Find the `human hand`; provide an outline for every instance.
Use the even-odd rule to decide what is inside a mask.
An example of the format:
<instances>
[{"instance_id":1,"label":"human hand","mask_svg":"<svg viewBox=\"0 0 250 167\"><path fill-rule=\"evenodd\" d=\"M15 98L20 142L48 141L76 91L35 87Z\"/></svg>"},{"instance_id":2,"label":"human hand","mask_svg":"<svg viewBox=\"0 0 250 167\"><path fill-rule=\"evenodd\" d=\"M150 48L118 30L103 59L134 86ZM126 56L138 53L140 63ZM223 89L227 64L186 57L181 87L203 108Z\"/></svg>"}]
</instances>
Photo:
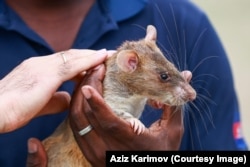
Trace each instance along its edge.
<instances>
[{"instance_id":1,"label":"human hand","mask_svg":"<svg viewBox=\"0 0 250 167\"><path fill-rule=\"evenodd\" d=\"M42 115L56 113L64 110L69 107L70 97L67 92L57 92L57 90L64 81L71 80L81 73L102 63L105 59L107 55L106 50L95 51L91 50L78 50L72 49L67 51L53 54L51 55L39 57L34 57L26 60L19 65L0 81L0 106L1 110L0 115L1 120L0 123L0 133L8 132L16 129L24 125L34 117Z\"/></svg>"},{"instance_id":2,"label":"human hand","mask_svg":"<svg viewBox=\"0 0 250 167\"><path fill-rule=\"evenodd\" d=\"M85 79L75 92L72 99L70 117L71 126L76 140L80 148L86 157L93 166L104 166L105 162L105 151L110 150L176 150L179 148L184 129L183 126L182 112L178 109L169 107L165 105L163 107L163 112L162 117L149 127L143 134L137 135L126 120L121 119L114 114L109 106L106 104L101 96L102 88L102 83L104 72L104 67L100 67L99 69L94 71L90 78L85 77ZM93 129L88 133L81 137L78 133L79 131L88 126L89 125L93 126Z\"/></svg>"},{"instance_id":3,"label":"human hand","mask_svg":"<svg viewBox=\"0 0 250 167\"><path fill-rule=\"evenodd\" d=\"M124 121L118 118L110 111L109 107L104 104L103 100L97 92L92 88L88 86L82 87L82 84L89 84L101 92L101 82L103 78L104 70L102 65L98 70L95 70L92 76L88 78L85 77L84 81L75 92L74 101L72 105L72 111L70 115L72 128L76 139L83 153L94 166L103 166L105 163L105 151L108 150L175 150L179 148L183 132L182 112L166 106L163 107L164 111L161 119L157 121L143 134L139 136L134 133L126 121ZM27 167L47 167L47 158L46 153L40 141L33 138L28 141L28 148L29 152L27 162ZM91 125L94 126L94 130L83 136L79 136L78 132L82 127L86 127L88 125L88 121L91 121ZM90 110L89 105L87 110L82 111L83 104L88 105L86 98L82 97L81 88L94 110ZM190 72L183 72L184 78L190 78ZM88 113L96 111L98 113ZM99 118L102 121L97 122ZM98 102L99 106L94 103ZM85 118L85 111L87 116ZM97 108L93 107L97 105Z\"/></svg>"},{"instance_id":4,"label":"human hand","mask_svg":"<svg viewBox=\"0 0 250 167\"><path fill-rule=\"evenodd\" d=\"M35 138L30 138L28 141L28 154L26 163L26 167L47 167L47 161L48 163L47 155L45 151L44 147L41 142L41 141Z\"/></svg>"}]
</instances>

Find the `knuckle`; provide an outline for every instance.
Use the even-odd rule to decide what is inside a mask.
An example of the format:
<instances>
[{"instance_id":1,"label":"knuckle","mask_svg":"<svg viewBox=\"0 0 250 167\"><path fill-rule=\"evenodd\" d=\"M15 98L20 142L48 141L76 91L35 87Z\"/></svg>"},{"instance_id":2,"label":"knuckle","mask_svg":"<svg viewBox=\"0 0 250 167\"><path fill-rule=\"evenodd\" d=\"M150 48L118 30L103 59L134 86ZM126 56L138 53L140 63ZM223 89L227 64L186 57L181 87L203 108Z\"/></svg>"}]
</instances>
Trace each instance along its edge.
<instances>
[{"instance_id":1,"label":"knuckle","mask_svg":"<svg viewBox=\"0 0 250 167\"><path fill-rule=\"evenodd\" d=\"M96 157L98 161L104 161L106 156L105 157L105 153L103 151L97 150L95 152Z\"/></svg>"},{"instance_id":2,"label":"knuckle","mask_svg":"<svg viewBox=\"0 0 250 167\"><path fill-rule=\"evenodd\" d=\"M68 50L61 52L57 54L56 53L57 58L57 60L59 56L61 60L61 62L58 69L58 75L61 76L65 76L69 74L71 69L72 69L73 65L72 66L72 61L71 57L73 56L71 56L73 53L71 48L70 50Z\"/></svg>"},{"instance_id":3,"label":"knuckle","mask_svg":"<svg viewBox=\"0 0 250 167\"><path fill-rule=\"evenodd\" d=\"M107 122L109 123L104 123L103 125L103 129L107 131L111 134L115 134L113 135L117 134L120 134L121 132L121 126L120 128L119 124L115 123L113 123Z\"/></svg>"},{"instance_id":4,"label":"knuckle","mask_svg":"<svg viewBox=\"0 0 250 167\"><path fill-rule=\"evenodd\" d=\"M100 166L100 164L105 164L105 162L106 156L104 151L100 151L99 149L95 149L92 153L91 151L91 154L86 155L85 153L85 155L87 159L90 163L91 164L94 166Z\"/></svg>"},{"instance_id":5,"label":"knuckle","mask_svg":"<svg viewBox=\"0 0 250 167\"><path fill-rule=\"evenodd\" d=\"M75 108L73 112L71 112L71 118L74 120L79 120L79 118L83 116L83 115L82 111L78 108Z\"/></svg>"},{"instance_id":6,"label":"knuckle","mask_svg":"<svg viewBox=\"0 0 250 167\"><path fill-rule=\"evenodd\" d=\"M83 113L82 113L80 108L77 106L73 106L72 108L71 106L71 111L69 117L71 120L75 121L79 120L80 116L81 117Z\"/></svg>"},{"instance_id":7,"label":"knuckle","mask_svg":"<svg viewBox=\"0 0 250 167\"><path fill-rule=\"evenodd\" d=\"M29 58L25 60L20 64L19 68L29 68L33 65L37 58L36 57L32 57L30 58Z\"/></svg>"}]
</instances>

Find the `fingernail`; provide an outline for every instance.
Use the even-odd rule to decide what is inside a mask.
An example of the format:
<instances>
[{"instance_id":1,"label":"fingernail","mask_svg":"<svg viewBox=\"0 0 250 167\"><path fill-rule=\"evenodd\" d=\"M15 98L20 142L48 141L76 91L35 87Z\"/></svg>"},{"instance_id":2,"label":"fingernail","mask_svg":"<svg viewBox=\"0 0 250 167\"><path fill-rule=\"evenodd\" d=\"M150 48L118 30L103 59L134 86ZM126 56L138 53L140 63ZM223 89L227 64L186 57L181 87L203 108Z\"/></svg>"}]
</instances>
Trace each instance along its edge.
<instances>
[{"instance_id":1,"label":"fingernail","mask_svg":"<svg viewBox=\"0 0 250 167\"><path fill-rule=\"evenodd\" d=\"M101 64L97 66L92 70L97 70L101 68L103 65L104 64Z\"/></svg>"},{"instance_id":2,"label":"fingernail","mask_svg":"<svg viewBox=\"0 0 250 167\"><path fill-rule=\"evenodd\" d=\"M38 151L38 147L31 139L29 140L28 141L28 153L31 153L32 154L37 152Z\"/></svg>"},{"instance_id":3,"label":"fingernail","mask_svg":"<svg viewBox=\"0 0 250 167\"><path fill-rule=\"evenodd\" d=\"M113 50L106 51L108 52L108 57L110 57L114 55L117 51Z\"/></svg>"},{"instance_id":4,"label":"fingernail","mask_svg":"<svg viewBox=\"0 0 250 167\"><path fill-rule=\"evenodd\" d=\"M98 55L100 55L107 54L107 50L106 49L103 49L99 50L95 53Z\"/></svg>"},{"instance_id":5,"label":"fingernail","mask_svg":"<svg viewBox=\"0 0 250 167\"><path fill-rule=\"evenodd\" d=\"M91 97L91 93L89 89L90 88L84 87L82 89L83 94L86 99L90 99Z\"/></svg>"}]
</instances>

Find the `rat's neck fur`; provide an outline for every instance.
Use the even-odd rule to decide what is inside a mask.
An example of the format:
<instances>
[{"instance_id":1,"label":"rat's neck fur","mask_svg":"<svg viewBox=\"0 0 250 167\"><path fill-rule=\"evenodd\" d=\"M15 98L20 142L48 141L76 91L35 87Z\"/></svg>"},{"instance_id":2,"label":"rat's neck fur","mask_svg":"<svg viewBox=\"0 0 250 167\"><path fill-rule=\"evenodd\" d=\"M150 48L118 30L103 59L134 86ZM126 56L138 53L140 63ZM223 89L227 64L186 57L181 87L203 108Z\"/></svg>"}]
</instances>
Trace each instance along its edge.
<instances>
[{"instance_id":1,"label":"rat's neck fur","mask_svg":"<svg viewBox=\"0 0 250 167\"><path fill-rule=\"evenodd\" d=\"M106 71L105 78L103 83L104 97L105 102L110 106L117 115L122 117L129 118L134 117L139 118L143 109L144 109L146 102L146 98L142 96L134 94L134 92L128 88L128 86L124 84L120 77L120 73L122 73L119 68L115 62L115 56L112 56L106 63Z\"/></svg>"}]
</instances>

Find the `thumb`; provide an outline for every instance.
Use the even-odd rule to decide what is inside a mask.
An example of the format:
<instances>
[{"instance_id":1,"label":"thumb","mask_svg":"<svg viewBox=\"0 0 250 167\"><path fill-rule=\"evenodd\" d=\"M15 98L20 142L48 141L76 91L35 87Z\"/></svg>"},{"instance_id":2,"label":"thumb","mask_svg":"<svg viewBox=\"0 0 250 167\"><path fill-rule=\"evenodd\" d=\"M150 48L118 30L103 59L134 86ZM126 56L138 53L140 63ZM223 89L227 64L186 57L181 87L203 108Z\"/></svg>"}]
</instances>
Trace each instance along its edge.
<instances>
[{"instance_id":1,"label":"thumb","mask_svg":"<svg viewBox=\"0 0 250 167\"><path fill-rule=\"evenodd\" d=\"M168 136L168 140L169 144L173 150L177 149L181 146L180 145L184 131L183 116L183 112L180 107L174 107L166 106L165 104L164 109L162 116L162 120L163 119L167 120L162 122L164 122L163 127L167 133L165 134Z\"/></svg>"},{"instance_id":2,"label":"thumb","mask_svg":"<svg viewBox=\"0 0 250 167\"><path fill-rule=\"evenodd\" d=\"M169 131L170 128L173 132L177 132L178 131L182 133L184 131L183 118L183 112L181 108L182 107L170 106L164 105L163 110L163 112L161 118L162 126L165 130Z\"/></svg>"},{"instance_id":3,"label":"thumb","mask_svg":"<svg viewBox=\"0 0 250 167\"><path fill-rule=\"evenodd\" d=\"M27 159L26 164L27 167L47 167L47 156L44 148L42 144L38 139L34 138L30 138L28 141L28 155Z\"/></svg>"},{"instance_id":4,"label":"thumb","mask_svg":"<svg viewBox=\"0 0 250 167\"><path fill-rule=\"evenodd\" d=\"M45 106L38 114L37 116L40 116L50 114L55 114L63 111L67 109L68 108L70 103L71 97L68 92L60 91L61 92L56 92Z\"/></svg>"},{"instance_id":5,"label":"thumb","mask_svg":"<svg viewBox=\"0 0 250 167\"><path fill-rule=\"evenodd\" d=\"M183 117L183 111L178 107L173 107L165 105L163 107L163 112L161 118L152 124L150 127L151 130L156 132L158 133L158 137L165 139L167 138L166 142L165 143L169 149L170 150L177 150L179 149L182 138L184 132Z\"/></svg>"}]
</instances>

